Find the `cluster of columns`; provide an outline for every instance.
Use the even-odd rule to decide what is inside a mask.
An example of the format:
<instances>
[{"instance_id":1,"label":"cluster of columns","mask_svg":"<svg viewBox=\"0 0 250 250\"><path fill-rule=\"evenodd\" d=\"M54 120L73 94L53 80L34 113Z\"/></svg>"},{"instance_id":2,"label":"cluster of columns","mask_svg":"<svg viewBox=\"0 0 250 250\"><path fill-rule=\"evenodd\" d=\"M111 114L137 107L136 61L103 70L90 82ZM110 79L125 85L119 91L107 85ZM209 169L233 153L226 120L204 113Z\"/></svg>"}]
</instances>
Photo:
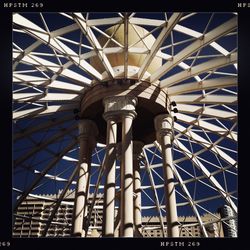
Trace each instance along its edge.
<instances>
[{"instance_id":1,"label":"cluster of columns","mask_svg":"<svg viewBox=\"0 0 250 250\"><path fill-rule=\"evenodd\" d=\"M120 123L122 127L122 140L120 144L120 194L119 202L120 202L118 215L120 220L119 223L119 237L140 237L142 224L141 211L141 188L140 165L140 157L144 143L137 141L133 141L132 133L133 121L136 117L136 112L137 98L130 96L114 96L103 99L104 108L104 112L103 116L107 123L106 146L106 154L104 159L105 179L103 217L102 237L115 237L115 210L116 188L116 162L118 149L117 134L117 127ZM95 139L98 134L97 126L91 120L80 120L79 125L79 141L80 147L79 174L76 191L75 200L75 205L73 221L73 235L77 237L81 237L85 236L84 225L84 216L86 212L86 204L88 191L90 167L91 167L91 153L95 145ZM162 115L158 115L155 120L156 137L162 148L162 153L165 185L168 237L179 237L175 194L173 173L172 168L172 139L173 135L172 130L172 117L167 114Z\"/></svg>"},{"instance_id":2,"label":"cluster of columns","mask_svg":"<svg viewBox=\"0 0 250 250\"><path fill-rule=\"evenodd\" d=\"M134 237L134 196L133 151L132 128L133 121L136 116L135 107L137 103L137 98L126 96L116 96L114 97L109 97L104 99L104 106L105 108L103 116L107 123L107 137L106 142L107 150L106 157L110 157L110 160L105 159L106 180L104 200L103 237L113 237L115 232L115 188L116 185L115 180L115 174L116 160L115 156L117 141L117 124L121 122L122 128L121 154L120 169L120 177L121 181L120 186L120 203L119 210L120 222L119 235L122 237Z\"/></svg>"}]
</instances>

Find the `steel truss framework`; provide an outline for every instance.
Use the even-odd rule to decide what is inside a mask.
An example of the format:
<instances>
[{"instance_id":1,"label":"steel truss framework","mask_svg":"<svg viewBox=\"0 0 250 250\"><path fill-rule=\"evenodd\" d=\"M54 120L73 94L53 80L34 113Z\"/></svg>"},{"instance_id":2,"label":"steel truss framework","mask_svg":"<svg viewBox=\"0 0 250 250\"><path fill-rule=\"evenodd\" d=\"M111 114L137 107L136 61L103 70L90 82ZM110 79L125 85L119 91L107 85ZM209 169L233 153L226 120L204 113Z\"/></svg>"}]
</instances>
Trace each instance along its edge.
<instances>
[{"instance_id":1,"label":"steel truss framework","mask_svg":"<svg viewBox=\"0 0 250 250\"><path fill-rule=\"evenodd\" d=\"M13 137L14 163L13 172L14 178L13 197L20 195L15 205L16 209L28 196L41 197L36 195L43 192L57 193L59 188L64 190L54 201L53 212L47 222L47 231L59 206L64 200L67 189L75 189L79 150L78 141L78 129L73 110L78 109L85 93L98 83L103 83L123 78L134 78L137 82L145 81L164 90L171 102L176 102L178 111L175 115L178 121L174 122L173 161L173 169L178 216L195 215L204 237L208 236L206 222L202 221L202 214L209 213L212 217L211 223L223 220L215 214L217 208L225 204L229 205L237 216L237 37L237 16L233 13L14 13L13 18ZM142 215L158 216L160 228L165 234L166 224L165 219L166 213L162 164L161 145L157 141L144 145L140 160L142 208ZM92 153L89 191L96 194L104 191L105 177L104 179L105 144L98 142ZM144 56L132 77L128 58L132 55ZM120 55L124 58L122 67L117 71L110 60L110 55ZM120 162L116 160L116 191L120 189ZM161 60L162 65L149 74L148 69L155 58ZM115 35L120 26L124 28L124 42L116 40ZM133 44L128 43L130 27L139 36ZM103 72L91 62L94 57L102 67ZM155 38L153 44L148 44L147 40L151 35ZM102 45L99 36L105 37L106 42ZM111 27L115 27L111 33L105 32ZM146 32L140 33L138 27L142 27ZM186 227L180 223L179 228Z\"/></svg>"}]
</instances>

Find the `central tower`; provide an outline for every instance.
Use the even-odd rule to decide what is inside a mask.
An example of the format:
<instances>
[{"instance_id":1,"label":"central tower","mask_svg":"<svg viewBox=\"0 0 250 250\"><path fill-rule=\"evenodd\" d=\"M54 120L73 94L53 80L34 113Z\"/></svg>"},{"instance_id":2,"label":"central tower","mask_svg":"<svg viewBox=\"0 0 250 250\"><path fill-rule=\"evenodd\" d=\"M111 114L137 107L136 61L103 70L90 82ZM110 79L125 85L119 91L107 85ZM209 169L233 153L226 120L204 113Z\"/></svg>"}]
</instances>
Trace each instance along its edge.
<instances>
[{"instance_id":1,"label":"central tower","mask_svg":"<svg viewBox=\"0 0 250 250\"><path fill-rule=\"evenodd\" d=\"M92 85L83 95L78 116L80 120L79 127L80 134L79 138L81 157L86 159L80 159L79 176L75 204L75 214L73 223L75 236L83 236L86 232L82 231L86 209L86 204L90 169L91 169L90 161L92 145L95 140L106 144L106 154L104 159L103 168L105 179L103 216L102 237L141 237L141 187L140 164L143 145L151 143L157 140L162 151L164 171L168 233L168 237L178 237L178 227L172 167L172 153L171 148L173 136L173 121L171 113L171 106L165 91L159 88L157 82L153 84L148 81L151 73L162 65L162 59L156 55L151 60L150 50L158 44L153 35L145 29L136 25L129 24L126 22L113 26L105 31L109 38L104 35L99 37L97 42L105 51L106 57L100 61L100 55L91 58L90 62L93 67L102 73L102 81L94 80ZM120 183L118 188L116 181L117 174L116 165L116 160L120 161ZM115 206L116 199L119 204L119 209L116 215ZM86 127L86 136L82 135L83 127ZM123 49L117 47L117 43L123 46ZM150 51L146 56L145 51ZM104 63L106 58L108 63Z\"/></svg>"}]
</instances>

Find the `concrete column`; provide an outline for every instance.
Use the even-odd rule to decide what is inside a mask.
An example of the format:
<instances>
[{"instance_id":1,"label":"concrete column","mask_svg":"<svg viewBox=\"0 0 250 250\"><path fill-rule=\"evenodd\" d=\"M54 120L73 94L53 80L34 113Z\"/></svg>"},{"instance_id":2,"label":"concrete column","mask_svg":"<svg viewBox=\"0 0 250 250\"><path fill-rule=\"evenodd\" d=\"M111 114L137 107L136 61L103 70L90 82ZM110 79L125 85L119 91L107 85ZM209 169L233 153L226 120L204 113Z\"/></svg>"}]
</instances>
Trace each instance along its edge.
<instances>
[{"instance_id":1,"label":"concrete column","mask_svg":"<svg viewBox=\"0 0 250 250\"><path fill-rule=\"evenodd\" d=\"M133 237L133 223L134 225L133 216L133 155L132 132L132 124L133 120L136 116L135 107L137 103L137 98L130 96L115 96L111 97L104 98L105 112L109 112L111 114L116 118L118 122L122 122L122 146L121 169L121 183L120 214L121 218L120 235L122 237Z\"/></svg>"},{"instance_id":2,"label":"concrete column","mask_svg":"<svg viewBox=\"0 0 250 250\"><path fill-rule=\"evenodd\" d=\"M123 184L122 182L123 188L123 214L122 223L123 229L122 229L124 238L125 237L133 237L133 154L132 131L132 122L134 118L134 116L129 114L123 115L122 138L122 156L124 176L123 177Z\"/></svg>"},{"instance_id":3,"label":"concrete column","mask_svg":"<svg viewBox=\"0 0 250 250\"><path fill-rule=\"evenodd\" d=\"M116 160L116 151L117 129L117 124L114 117L107 112L104 115L104 117L107 122L107 128L106 151L106 157L107 157L105 169L106 169L106 178L104 198L103 224L103 237L114 237L114 229L115 207L115 190L116 182L115 184Z\"/></svg>"},{"instance_id":4,"label":"concrete column","mask_svg":"<svg viewBox=\"0 0 250 250\"><path fill-rule=\"evenodd\" d=\"M142 149L144 145L142 142L137 141L133 141L133 165L134 185L134 196L135 194L134 201L134 218L135 232L135 236L140 237L142 232L141 228L142 226L141 207L141 185L140 166L140 155L142 151Z\"/></svg>"},{"instance_id":5,"label":"concrete column","mask_svg":"<svg viewBox=\"0 0 250 250\"><path fill-rule=\"evenodd\" d=\"M121 218L125 217L123 216L124 212L123 213L124 208L123 203L123 196L124 190L123 185L124 175L124 171L121 171L124 169L122 159L122 144L120 141L117 145L116 150L117 156L116 156L120 163L120 188L118 192L116 194L116 199L118 200L119 204L119 206L117 216L115 222L115 237L123 237L122 222Z\"/></svg>"},{"instance_id":6,"label":"concrete column","mask_svg":"<svg viewBox=\"0 0 250 250\"><path fill-rule=\"evenodd\" d=\"M87 199L88 187L89 176L91 165L91 154L94 147L95 147L96 141L95 139L98 133L97 127L96 127L95 123L90 120L79 120L79 145L80 147L79 152L79 156L78 177L77 184L75 192L75 197L74 212L72 220L73 228L73 236L78 237L84 237L85 235L83 228L83 224Z\"/></svg>"},{"instance_id":7,"label":"concrete column","mask_svg":"<svg viewBox=\"0 0 250 250\"><path fill-rule=\"evenodd\" d=\"M157 140L161 146L162 150L163 166L164 177L165 183L165 198L166 202L167 222L167 227L168 237L179 237L178 220L176 202L173 169L172 149L173 131L173 120L170 114L162 114L155 117L154 121L156 133Z\"/></svg>"}]
</instances>

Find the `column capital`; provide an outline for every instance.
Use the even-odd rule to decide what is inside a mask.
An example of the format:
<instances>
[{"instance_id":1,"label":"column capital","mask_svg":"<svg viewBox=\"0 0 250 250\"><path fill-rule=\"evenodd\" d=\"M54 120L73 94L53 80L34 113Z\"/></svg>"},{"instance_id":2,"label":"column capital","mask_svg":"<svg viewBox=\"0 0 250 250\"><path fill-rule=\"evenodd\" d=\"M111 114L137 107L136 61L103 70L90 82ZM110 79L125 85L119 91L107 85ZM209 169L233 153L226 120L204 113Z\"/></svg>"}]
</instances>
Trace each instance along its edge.
<instances>
[{"instance_id":1,"label":"column capital","mask_svg":"<svg viewBox=\"0 0 250 250\"><path fill-rule=\"evenodd\" d=\"M133 120L136 116L135 106L137 105L138 101L137 97L131 96L110 96L103 99L104 109L104 114L103 116L105 120L112 119L116 120L117 121L121 121L122 117L125 116L125 117L129 116L133 118Z\"/></svg>"},{"instance_id":2,"label":"column capital","mask_svg":"<svg viewBox=\"0 0 250 250\"><path fill-rule=\"evenodd\" d=\"M158 142L161 138L166 135L170 135L172 138L173 141L173 119L171 115L169 114L159 114L161 115L157 115L154 119L154 124L156 132Z\"/></svg>"},{"instance_id":3,"label":"column capital","mask_svg":"<svg viewBox=\"0 0 250 250\"><path fill-rule=\"evenodd\" d=\"M96 137L98 134L98 129L96 125L92 120L86 119L81 119L80 121L79 119L78 125L79 131L79 135L94 136Z\"/></svg>"}]
</instances>

